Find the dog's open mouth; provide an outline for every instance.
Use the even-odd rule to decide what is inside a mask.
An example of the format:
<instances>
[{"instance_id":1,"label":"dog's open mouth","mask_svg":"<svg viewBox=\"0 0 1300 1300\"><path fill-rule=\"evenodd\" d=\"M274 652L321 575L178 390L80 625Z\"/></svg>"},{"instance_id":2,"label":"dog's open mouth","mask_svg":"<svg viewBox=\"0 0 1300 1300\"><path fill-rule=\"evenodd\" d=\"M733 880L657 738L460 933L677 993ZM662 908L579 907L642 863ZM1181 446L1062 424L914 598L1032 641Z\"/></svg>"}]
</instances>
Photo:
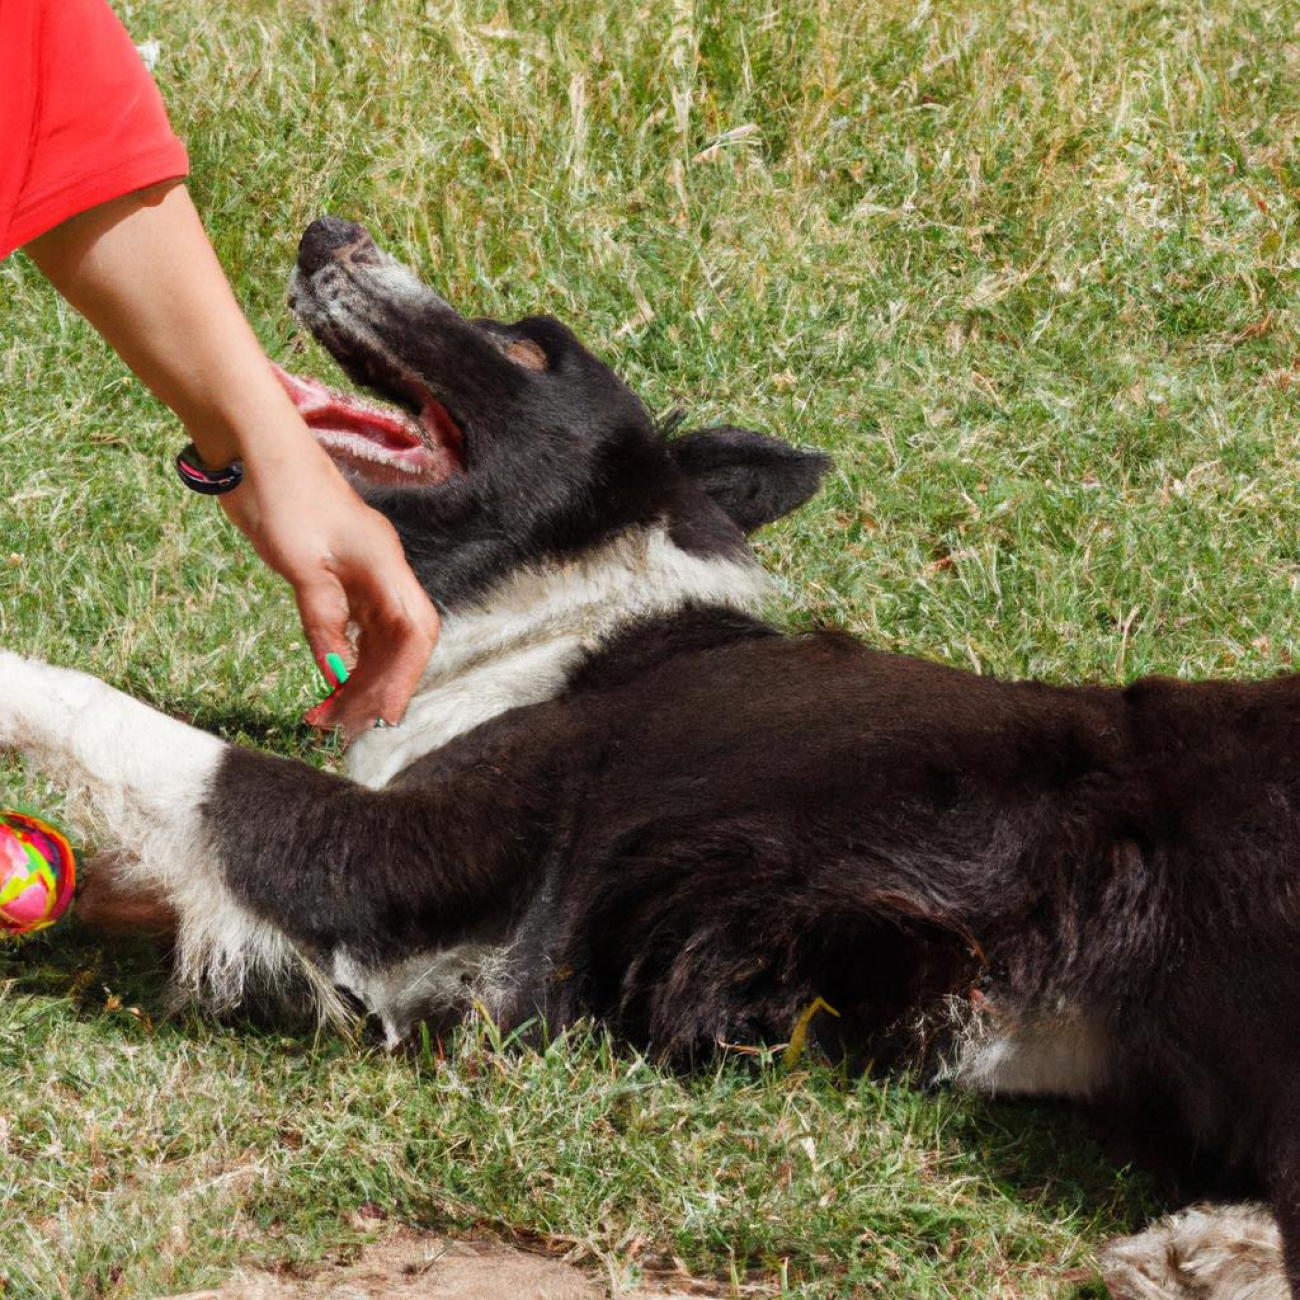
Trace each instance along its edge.
<instances>
[{"instance_id":1,"label":"dog's open mouth","mask_svg":"<svg viewBox=\"0 0 1300 1300\"><path fill-rule=\"evenodd\" d=\"M441 403L429 393L420 394L415 414L369 401L355 395L332 390L319 380L301 377L274 366L275 373L314 436L341 469L371 484L386 486L432 486L442 483L464 468L462 431Z\"/></svg>"}]
</instances>

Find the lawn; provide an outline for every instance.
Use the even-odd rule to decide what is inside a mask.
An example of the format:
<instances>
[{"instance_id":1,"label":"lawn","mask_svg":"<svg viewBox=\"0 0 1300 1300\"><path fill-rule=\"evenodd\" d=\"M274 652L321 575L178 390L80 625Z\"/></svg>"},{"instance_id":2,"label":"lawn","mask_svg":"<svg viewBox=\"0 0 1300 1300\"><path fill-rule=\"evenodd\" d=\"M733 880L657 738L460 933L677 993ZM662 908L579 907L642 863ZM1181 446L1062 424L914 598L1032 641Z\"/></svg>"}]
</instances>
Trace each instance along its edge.
<instances>
[{"instance_id":1,"label":"lawn","mask_svg":"<svg viewBox=\"0 0 1300 1300\"><path fill-rule=\"evenodd\" d=\"M817 501L758 542L786 589L776 616L793 626L831 623L880 645L991 673L1116 683L1144 673L1268 675L1292 665L1300 541L1297 477L1300 53L1295 3L1123 1L645 0L624 4L456 0L137 0L117 4L137 40L160 42L156 74L192 156L192 189L242 301L272 357L334 377L282 308L283 287L301 228L324 211L357 218L462 308L508 318L546 309L570 321L659 410L748 424L833 453L838 469ZM149 1297L214 1283L245 1259L295 1266L352 1249L368 1230L359 1205L444 1231L479 1231L574 1254L621 1283L675 1259L695 1276L797 1297L1097 1297L1092 1252L1161 1205L1140 1176L1114 1167L1067 1113L844 1078L814 1063L729 1062L679 1079L591 1034L532 1051L497 1043L489 1025L403 1058L266 1012L228 1020L167 1009L165 955L146 946L107 943L71 924L0 954L0 1294L9 1297ZM288 595L208 502L181 495L168 463L182 436L175 425L19 255L0 267L0 645L94 673L234 740L335 762L298 719L320 692ZM58 810L57 795L0 761L0 798Z\"/></svg>"}]
</instances>

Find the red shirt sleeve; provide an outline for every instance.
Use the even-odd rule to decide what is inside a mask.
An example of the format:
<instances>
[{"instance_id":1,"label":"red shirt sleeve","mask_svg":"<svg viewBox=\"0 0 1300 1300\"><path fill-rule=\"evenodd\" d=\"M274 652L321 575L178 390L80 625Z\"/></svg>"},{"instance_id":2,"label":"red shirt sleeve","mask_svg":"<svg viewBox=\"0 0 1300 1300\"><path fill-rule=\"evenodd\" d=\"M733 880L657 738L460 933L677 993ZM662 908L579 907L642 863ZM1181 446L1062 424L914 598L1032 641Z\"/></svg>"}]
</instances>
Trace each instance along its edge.
<instances>
[{"instance_id":1,"label":"red shirt sleeve","mask_svg":"<svg viewBox=\"0 0 1300 1300\"><path fill-rule=\"evenodd\" d=\"M0 258L80 211L164 180L183 176L189 171L185 148L172 131L159 93L130 37L105 0L0 0Z\"/></svg>"}]
</instances>

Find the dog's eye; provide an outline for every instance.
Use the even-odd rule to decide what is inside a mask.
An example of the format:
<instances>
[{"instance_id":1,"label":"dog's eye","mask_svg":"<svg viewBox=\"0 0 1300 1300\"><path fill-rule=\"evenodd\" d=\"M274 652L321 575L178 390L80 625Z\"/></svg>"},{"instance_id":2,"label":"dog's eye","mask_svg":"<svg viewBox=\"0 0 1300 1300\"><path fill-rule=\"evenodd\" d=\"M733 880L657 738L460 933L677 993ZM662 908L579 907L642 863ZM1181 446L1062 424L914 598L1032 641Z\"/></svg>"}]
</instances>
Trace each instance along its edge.
<instances>
[{"instance_id":1,"label":"dog's eye","mask_svg":"<svg viewBox=\"0 0 1300 1300\"><path fill-rule=\"evenodd\" d=\"M505 355L518 364L528 369L536 371L545 371L549 365L547 355L541 346L532 340L524 338L512 341L505 347Z\"/></svg>"}]
</instances>

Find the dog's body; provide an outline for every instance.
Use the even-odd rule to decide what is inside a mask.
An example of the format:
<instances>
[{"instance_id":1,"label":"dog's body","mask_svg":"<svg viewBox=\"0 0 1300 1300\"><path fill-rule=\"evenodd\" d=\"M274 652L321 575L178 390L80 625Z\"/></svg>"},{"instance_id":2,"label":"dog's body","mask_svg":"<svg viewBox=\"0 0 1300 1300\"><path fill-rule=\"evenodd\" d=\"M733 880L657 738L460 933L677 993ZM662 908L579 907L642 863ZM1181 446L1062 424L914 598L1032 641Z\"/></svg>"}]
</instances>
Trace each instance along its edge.
<instances>
[{"instance_id":1,"label":"dog's body","mask_svg":"<svg viewBox=\"0 0 1300 1300\"><path fill-rule=\"evenodd\" d=\"M445 635L403 727L370 732L350 750L351 780L219 743L80 675L0 654L0 748L17 748L85 790L126 859L117 869L130 886L161 892L178 915L180 979L229 1000L256 974L274 980L301 966L362 999L395 1042L420 1018L456 1019L476 1000L505 1025L596 1016L625 1038L684 1063L727 1043L782 1042L818 997L836 1010L811 1022L824 1048L860 1062L922 1059L973 1087L1078 1098L1116 1115L1169 1114L1186 1140L1257 1181L1273 1201L1300 1295L1300 1139L1293 1115L1300 1035L1287 995L1300 985L1299 680L1252 684L1143 682L1123 691L999 682L862 647L842 635L783 636L751 614L764 586L743 534L805 500L825 461L738 429L707 430L667 443L628 390L554 321L467 322L380 253L359 228L327 220L305 235L293 293L299 313L352 374L413 410L405 423L285 376L317 434L397 527L414 567L445 612Z\"/></svg>"}]
</instances>

